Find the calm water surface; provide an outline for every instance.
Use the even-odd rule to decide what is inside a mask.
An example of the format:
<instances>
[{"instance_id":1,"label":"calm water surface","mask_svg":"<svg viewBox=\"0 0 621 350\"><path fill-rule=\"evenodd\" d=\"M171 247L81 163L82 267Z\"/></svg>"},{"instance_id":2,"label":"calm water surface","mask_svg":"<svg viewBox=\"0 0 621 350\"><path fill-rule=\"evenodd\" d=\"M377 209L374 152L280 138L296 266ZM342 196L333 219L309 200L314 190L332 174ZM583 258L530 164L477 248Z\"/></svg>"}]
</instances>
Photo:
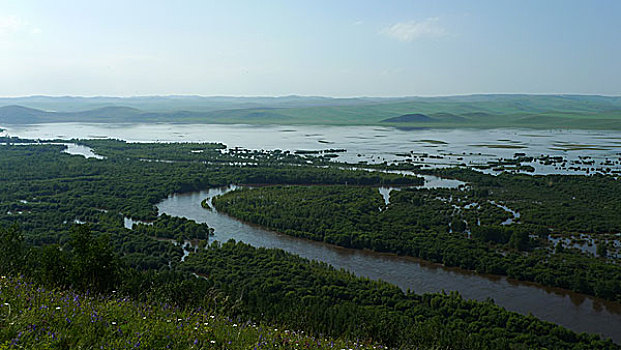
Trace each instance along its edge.
<instances>
[{"instance_id":1,"label":"calm water surface","mask_svg":"<svg viewBox=\"0 0 621 350\"><path fill-rule=\"evenodd\" d=\"M621 131L593 130L557 130L509 129L425 129L405 130L389 127L367 126L315 126L311 125L295 126L267 125L180 124L164 123L138 124L51 123L44 124L0 126L6 130L5 134L33 139L116 138L132 142L219 142L231 147L237 146L250 149L313 150L346 149L336 160L354 163L363 162L376 163L398 160L433 167L462 164L471 165L483 165L498 158L513 158L516 152L535 157L543 155L560 156L567 160L566 168L561 168L556 164L545 165L540 162L529 163L535 168L535 173L577 173L596 172L598 167L621 171ZM591 160L594 164L582 164Z\"/></svg>"}]
</instances>

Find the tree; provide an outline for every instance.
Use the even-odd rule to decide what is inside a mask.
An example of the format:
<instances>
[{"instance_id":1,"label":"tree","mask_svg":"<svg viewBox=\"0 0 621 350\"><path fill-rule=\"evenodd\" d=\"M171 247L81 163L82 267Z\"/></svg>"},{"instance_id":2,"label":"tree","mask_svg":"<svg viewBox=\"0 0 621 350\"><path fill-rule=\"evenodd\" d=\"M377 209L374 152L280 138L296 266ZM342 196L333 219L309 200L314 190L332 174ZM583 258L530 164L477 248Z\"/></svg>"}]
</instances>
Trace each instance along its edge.
<instances>
[{"instance_id":1,"label":"tree","mask_svg":"<svg viewBox=\"0 0 621 350\"><path fill-rule=\"evenodd\" d=\"M14 225L7 229L0 228L0 270L3 273L12 273L19 272L26 262L28 257L28 249L24 242L23 236L18 226Z\"/></svg>"},{"instance_id":2,"label":"tree","mask_svg":"<svg viewBox=\"0 0 621 350\"><path fill-rule=\"evenodd\" d=\"M605 242L599 242L597 245L596 251L597 255L603 258L606 258L608 253L607 248L607 246Z\"/></svg>"},{"instance_id":3,"label":"tree","mask_svg":"<svg viewBox=\"0 0 621 350\"><path fill-rule=\"evenodd\" d=\"M45 284L50 285L65 286L69 284L68 282L71 263L67 252L62 250L57 244L51 244L38 249L36 256L38 274L38 278Z\"/></svg>"},{"instance_id":4,"label":"tree","mask_svg":"<svg viewBox=\"0 0 621 350\"><path fill-rule=\"evenodd\" d=\"M514 248L519 250L522 251L528 250L530 246L530 240L529 235L527 232L517 229L519 230L516 230L512 233L509 241L509 245Z\"/></svg>"},{"instance_id":5,"label":"tree","mask_svg":"<svg viewBox=\"0 0 621 350\"><path fill-rule=\"evenodd\" d=\"M70 279L72 283L76 288L85 290L92 288L99 291L107 291L112 289L116 283L119 276L119 262L114 252L107 236L93 237L92 233L88 225L75 225L72 229L70 243L72 248L71 255L71 262Z\"/></svg>"}]
</instances>

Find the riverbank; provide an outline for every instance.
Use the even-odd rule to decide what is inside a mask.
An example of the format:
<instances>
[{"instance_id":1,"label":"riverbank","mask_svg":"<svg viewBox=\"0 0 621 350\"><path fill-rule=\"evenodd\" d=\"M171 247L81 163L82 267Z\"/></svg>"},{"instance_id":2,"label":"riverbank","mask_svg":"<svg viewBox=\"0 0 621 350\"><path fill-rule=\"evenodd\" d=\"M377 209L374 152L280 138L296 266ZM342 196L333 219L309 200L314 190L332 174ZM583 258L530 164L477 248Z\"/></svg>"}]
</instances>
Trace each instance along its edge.
<instances>
[{"instance_id":1,"label":"riverbank","mask_svg":"<svg viewBox=\"0 0 621 350\"><path fill-rule=\"evenodd\" d=\"M621 327L621 305L585 295L556 288L544 288L535 284L512 280L503 277L482 275L456 268L447 268L412 258L363 250L348 249L327 244L293 237L249 225L213 210L206 210L201 205L202 201L230 191L234 188L214 188L204 191L172 195L157 205L160 214L183 217L201 223L207 223L214 228L213 240L225 242L231 239L247 243L255 247L278 248L305 258L327 263L338 269L342 268L358 275L376 280L383 280L398 286L403 290L411 290L417 293L432 293L446 291L458 291L463 298L484 301L490 299L509 310L525 314L531 313L539 318L562 325L575 331L601 334L621 343L621 335L617 332Z\"/></svg>"}]
</instances>

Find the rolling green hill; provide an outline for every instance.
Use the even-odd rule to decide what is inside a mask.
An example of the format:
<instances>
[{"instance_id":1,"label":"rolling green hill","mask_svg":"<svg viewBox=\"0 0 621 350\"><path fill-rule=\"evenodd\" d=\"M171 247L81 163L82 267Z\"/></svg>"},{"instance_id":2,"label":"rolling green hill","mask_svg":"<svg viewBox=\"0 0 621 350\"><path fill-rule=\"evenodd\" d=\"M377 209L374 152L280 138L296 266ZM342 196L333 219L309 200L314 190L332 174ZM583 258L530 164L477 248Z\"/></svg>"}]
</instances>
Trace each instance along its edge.
<instances>
[{"instance_id":1,"label":"rolling green hill","mask_svg":"<svg viewBox=\"0 0 621 350\"><path fill-rule=\"evenodd\" d=\"M296 124L335 125L371 125L429 127L522 127L547 128L621 129L621 97L574 95L471 95L466 96L382 98L354 98L342 99L322 97L301 97L297 96L261 98L237 97L173 97L99 98L62 98L40 97L0 99L0 124L21 124L63 122L163 122L196 123Z\"/></svg>"}]
</instances>

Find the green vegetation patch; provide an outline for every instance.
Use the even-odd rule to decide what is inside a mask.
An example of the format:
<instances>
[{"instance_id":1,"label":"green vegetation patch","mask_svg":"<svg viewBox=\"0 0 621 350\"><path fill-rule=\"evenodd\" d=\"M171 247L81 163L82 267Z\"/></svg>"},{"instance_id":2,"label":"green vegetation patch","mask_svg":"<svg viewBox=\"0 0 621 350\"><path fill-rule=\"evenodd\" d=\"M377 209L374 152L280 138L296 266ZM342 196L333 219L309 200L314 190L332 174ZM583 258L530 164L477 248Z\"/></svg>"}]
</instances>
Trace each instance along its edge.
<instances>
[{"instance_id":1,"label":"green vegetation patch","mask_svg":"<svg viewBox=\"0 0 621 350\"><path fill-rule=\"evenodd\" d=\"M213 310L199 308L182 309L172 305L140 302L112 295L105 296L42 288L25 279L2 276L0 282L0 348L53 349L130 349L218 349L243 350L256 348L265 349L339 349L344 348L375 349L384 347L361 344L334 339L312 337L302 332L274 327L266 324L238 321L219 314Z\"/></svg>"},{"instance_id":2,"label":"green vegetation patch","mask_svg":"<svg viewBox=\"0 0 621 350\"><path fill-rule=\"evenodd\" d=\"M294 328L312 329L323 334L341 333L357 339L372 339L389 346L402 349L443 348L475 349L546 348L554 349L587 347L592 348L617 348L612 342L598 340L597 336L577 334L552 324L504 310L491 302L466 301L455 293L418 295L413 293L405 293L395 286L387 283L357 277L343 270L337 270L324 263L310 261L277 249L254 248L246 244L230 241L223 244L214 244L206 250L190 256L183 266L189 271L195 271L205 276L234 299L239 299L250 314L289 323Z\"/></svg>"},{"instance_id":3,"label":"green vegetation patch","mask_svg":"<svg viewBox=\"0 0 621 350\"><path fill-rule=\"evenodd\" d=\"M468 191L410 189L392 193L387 206L375 188L381 185L421 185L422 178L369 172L340 170L316 156L229 149L213 144L132 144L111 140L81 140L107 159L99 160L64 154L64 145L0 145L0 276L24 275L24 279L5 278L0 284L0 345L5 347L46 348L128 348L140 341L143 348L260 348L263 341L266 348L296 348L284 339L299 339L298 348L312 348L352 346L336 339L333 346L327 336L406 348L617 348L593 335L577 334L533 317L510 313L489 302L466 301L456 295L415 295L387 283L370 281L278 250L263 250L232 242L191 254L181 263L182 249L161 238L208 240L209 227L182 219L157 215L155 204L175 192L195 191L230 184L276 184L280 186L233 192L213 201L220 208L226 208L237 216L293 234L347 246L412 255L432 261L559 286L618 300L621 272L607 260L579 254L568 248L551 254L530 233L541 234L541 225L556 231L581 230L608 233L619 229L619 186L615 179L602 177L494 177L463 170L446 170L444 175L470 182ZM502 203L521 212L520 225L500 225L512 215L490 202ZM266 332L248 325L247 320L300 332L295 338L282 331ZM151 221L152 225L137 225L131 230L124 228L123 217ZM473 229L478 219L484 229ZM301 335L301 331L314 335L313 339ZM474 200L481 205L466 208ZM472 239L465 238L470 227Z\"/></svg>"},{"instance_id":4,"label":"green vegetation patch","mask_svg":"<svg viewBox=\"0 0 621 350\"><path fill-rule=\"evenodd\" d=\"M340 186L281 186L239 190L214 198L212 202L217 209L238 218L294 236L307 238L347 247L408 255L443 264L481 272L501 275L569 289L621 302L621 267L612 261L571 249L555 252L548 241L548 234L552 232L587 232L607 234L621 231L621 192L616 179L608 177L501 175L496 177L467 170L436 170L439 175L452 175L470 184L471 188L466 191L455 189L406 189L391 192L389 205L385 204L377 189ZM498 204L503 203L519 213L519 219Z\"/></svg>"}]
</instances>

